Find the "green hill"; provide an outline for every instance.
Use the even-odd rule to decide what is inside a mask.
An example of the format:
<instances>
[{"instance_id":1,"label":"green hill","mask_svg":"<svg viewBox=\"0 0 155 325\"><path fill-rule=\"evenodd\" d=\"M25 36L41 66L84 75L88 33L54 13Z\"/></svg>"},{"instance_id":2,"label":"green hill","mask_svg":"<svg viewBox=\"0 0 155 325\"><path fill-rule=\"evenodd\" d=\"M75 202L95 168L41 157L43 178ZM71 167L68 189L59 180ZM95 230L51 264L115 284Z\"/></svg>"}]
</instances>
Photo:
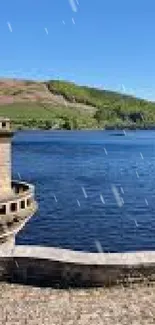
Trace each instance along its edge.
<instances>
[{"instance_id":1,"label":"green hill","mask_svg":"<svg viewBox=\"0 0 155 325\"><path fill-rule=\"evenodd\" d=\"M0 79L0 115L10 117L13 121L14 128L39 128L48 129L52 128L69 129L126 128L155 128L155 103L125 95L115 92L82 86L79 86L70 82L54 80L46 82L36 82L25 80Z\"/></svg>"},{"instance_id":2,"label":"green hill","mask_svg":"<svg viewBox=\"0 0 155 325\"><path fill-rule=\"evenodd\" d=\"M134 128L150 128L155 126L155 103L133 97L133 96L124 95L119 93L105 90L101 90L84 86L78 86L72 83L61 81L51 81L47 83L48 88L52 93L56 94L60 94L64 96L69 102L76 103L80 103L92 106L96 108L96 112L94 113L94 117L99 128L104 128L116 128L121 128L125 127Z\"/></svg>"}]
</instances>

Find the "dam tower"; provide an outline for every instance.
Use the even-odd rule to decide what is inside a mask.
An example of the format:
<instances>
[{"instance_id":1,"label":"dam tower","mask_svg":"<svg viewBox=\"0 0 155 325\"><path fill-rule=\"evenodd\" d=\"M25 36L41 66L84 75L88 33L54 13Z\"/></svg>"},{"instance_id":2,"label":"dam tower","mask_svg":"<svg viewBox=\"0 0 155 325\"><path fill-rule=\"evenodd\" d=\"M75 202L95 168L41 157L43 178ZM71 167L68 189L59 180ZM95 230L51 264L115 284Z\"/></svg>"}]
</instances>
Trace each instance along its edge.
<instances>
[{"instance_id":1,"label":"dam tower","mask_svg":"<svg viewBox=\"0 0 155 325\"><path fill-rule=\"evenodd\" d=\"M11 131L10 124L10 120L2 118L0 118L0 199L5 198L11 195L11 139L13 134Z\"/></svg>"},{"instance_id":2,"label":"dam tower","mask_svg":"<svg viewBox=\"0 0 155 325\"><path fill-rule=\"evenodd\" d=\"M14 134L11 128L11 123L9 119L4 118L0 117L0 244L7 242L11 239L15 239L15 236L25 224L33 215L37 209L37 204L35 200L35 189L33 185L28 183L17 180L12 180L11 152L11 141Z\"/></svg>"}]
</instances>

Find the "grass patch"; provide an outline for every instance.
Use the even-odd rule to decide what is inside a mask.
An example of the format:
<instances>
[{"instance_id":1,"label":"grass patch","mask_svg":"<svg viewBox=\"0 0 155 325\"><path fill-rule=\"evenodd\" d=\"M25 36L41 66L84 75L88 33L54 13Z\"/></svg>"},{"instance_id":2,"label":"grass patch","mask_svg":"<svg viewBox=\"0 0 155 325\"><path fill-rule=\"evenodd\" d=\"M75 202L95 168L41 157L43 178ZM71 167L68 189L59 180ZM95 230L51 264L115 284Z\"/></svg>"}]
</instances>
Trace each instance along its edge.
<instances>
[{"instance_id":1,"label":"grass patch","mask_svg":"<svg viewBox=\"0 0 155 325\"><path fill-rule=\"evenodd\" d=\"M15 104L4 105L0 106L0 115L6 117L11 118L14 129L25 129L34 128L49 129L53 128L68 129L73 129L94 128L96 124L95 119L89 114L85 112L78 111L71 107L70 108L66 107L54 107L51 105L40 104L34 103L13 103Z\"/></svg>"}]
</instances>

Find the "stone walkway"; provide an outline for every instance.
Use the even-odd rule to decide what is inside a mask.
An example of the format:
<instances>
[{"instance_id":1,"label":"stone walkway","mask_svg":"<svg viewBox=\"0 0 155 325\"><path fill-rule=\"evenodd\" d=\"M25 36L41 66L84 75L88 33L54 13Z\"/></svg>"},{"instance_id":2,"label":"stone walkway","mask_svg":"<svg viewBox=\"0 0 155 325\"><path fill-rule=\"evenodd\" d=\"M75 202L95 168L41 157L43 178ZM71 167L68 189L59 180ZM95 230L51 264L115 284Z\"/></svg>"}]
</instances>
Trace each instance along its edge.
<instances>
[{"instance_id":1,"label":"stone walkway","mask_svg":"<svg viewBox=\"0 0 155 325\"><path fill-rule=\"evenodd\" d=\"M136 285L127 288L121 287L116 287L103 289L75 290L56 290L49 288L40 288L21 286L19 285L0 283L0 324L7 325L62 325L148 325L155 324L155 285L149 287L145 284L141 285Z\"/></svg>"}]
</instances>

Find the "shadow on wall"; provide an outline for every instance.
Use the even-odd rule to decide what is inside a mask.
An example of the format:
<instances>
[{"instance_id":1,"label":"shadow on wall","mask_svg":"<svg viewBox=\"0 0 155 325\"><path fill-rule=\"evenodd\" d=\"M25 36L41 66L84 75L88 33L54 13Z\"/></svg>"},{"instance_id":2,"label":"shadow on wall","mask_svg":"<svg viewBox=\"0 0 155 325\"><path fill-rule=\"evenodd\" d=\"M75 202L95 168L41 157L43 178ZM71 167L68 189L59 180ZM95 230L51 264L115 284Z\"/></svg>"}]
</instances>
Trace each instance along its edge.
<instances>
[{"instance_id":1,"label":"shadow on wall","mask_svg":"<svg viewBox=\"0 0 155 325\"><path fill-rule=\"evenodd\" d=\"M50 287L62 289L71 287L76 288L84 288L110 286L122 283L126 285L134 282L151 281L155 281L155 264L143 264L134 266L124 265L96 265L82 264L68 263L60 261L53 261L48 259L13 257L0 258L0 280L12 283L17 283L42 287Z\"/></svg>"}]
</instances>

